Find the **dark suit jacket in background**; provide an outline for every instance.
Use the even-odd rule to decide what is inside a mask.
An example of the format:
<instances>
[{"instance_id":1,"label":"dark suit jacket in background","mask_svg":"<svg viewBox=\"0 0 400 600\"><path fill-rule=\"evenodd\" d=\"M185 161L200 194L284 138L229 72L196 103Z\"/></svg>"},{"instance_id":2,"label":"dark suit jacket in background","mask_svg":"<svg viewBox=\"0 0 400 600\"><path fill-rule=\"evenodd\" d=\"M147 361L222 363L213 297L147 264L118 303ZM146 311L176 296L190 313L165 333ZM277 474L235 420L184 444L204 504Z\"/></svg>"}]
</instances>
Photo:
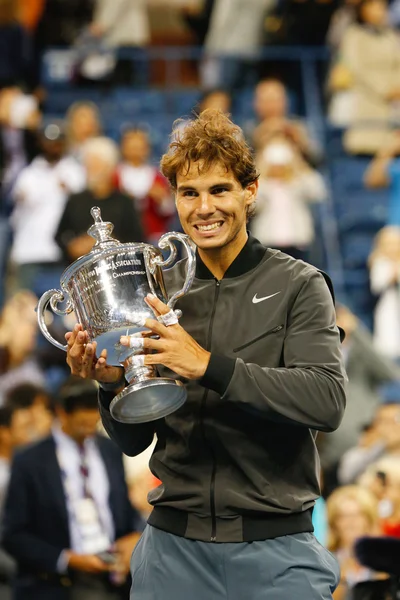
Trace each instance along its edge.
<instances>
[{"instance_id":1,"label":"dark suit jacket in background","mask_svg":"<svg viewBox=\"0 0 400 600\"><path fill-rule=\"evenodd\" d=\"M3 542L6 549L18 562L18 573L15 583L15 600L68 600L70 580L68 575L60 582L52 581L52 574L57 574L57 562L62 550L70 548L69 522L60 469L56 455L56 446L52 436L24 450L16 456L13 462L10 483L5 504ZM106 469L110 485L109 503L114 521L116 539L142 528L139 515L132 507L129 501L121 453L112 441L98 435L96 441Z\"/></svg>"}]
</instances>

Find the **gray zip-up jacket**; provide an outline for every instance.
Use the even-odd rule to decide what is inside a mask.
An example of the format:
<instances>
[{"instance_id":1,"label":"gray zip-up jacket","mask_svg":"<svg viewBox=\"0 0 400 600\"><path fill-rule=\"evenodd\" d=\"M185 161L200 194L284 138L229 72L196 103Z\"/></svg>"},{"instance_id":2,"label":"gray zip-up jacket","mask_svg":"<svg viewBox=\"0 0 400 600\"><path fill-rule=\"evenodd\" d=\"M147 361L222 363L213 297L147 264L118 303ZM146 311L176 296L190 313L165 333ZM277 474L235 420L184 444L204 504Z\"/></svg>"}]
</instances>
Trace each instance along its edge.
<instances>
[{"instance_id":1,"label":"gray zip-up jacket","mask_svg":"<svg viewBox=\"0 0 400 600\"><path fill-rule=\"evenodd\" d=\"M203 347L211 351L211 361L201 381L186 381L188 396L186 403L176 412L161 420L139 425L122 424L112 420L108 408L113 395L101 390L100 406L103 423L110 436L127 455L137 455L150 445L155 432L158 440L150 462L151 470L163 483L148 496L154 509L148 521L151 525L175 534L202 541L233 542L259 540L312 530L312 508L319 493L319 461L315 444L317 431L333 431L340 423L345 407L345 374L341 354L330 280L313 267L277 251L264 248L255 238L250 238L221 281L217 281L198 257L196 276L191 291L176 304L183 312L180 325ZM185 260L165 274L167 289L179 289L184 278ZM161 375L170 375L169 371L161 367Z\"/></svg>"}]
</instances>

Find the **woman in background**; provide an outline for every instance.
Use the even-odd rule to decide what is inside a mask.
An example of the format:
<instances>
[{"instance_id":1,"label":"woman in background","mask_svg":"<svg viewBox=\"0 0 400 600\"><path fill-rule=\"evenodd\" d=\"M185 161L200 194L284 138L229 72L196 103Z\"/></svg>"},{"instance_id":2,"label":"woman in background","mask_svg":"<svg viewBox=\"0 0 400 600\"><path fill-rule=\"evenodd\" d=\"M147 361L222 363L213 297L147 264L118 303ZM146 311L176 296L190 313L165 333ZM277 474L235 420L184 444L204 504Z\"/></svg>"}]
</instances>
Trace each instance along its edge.
<instances>
[{"instance_id":1,"label":"woman in background","mask_svg":"<svg viewBox=\"0 0 400 600\"><path fill-rule=\"evenodd\" d=\"M354 549L355 542L363 536L379 534L378 519L378 506L376 498L367 489L354 485L337 488L330 496L327 501L328 524L329 528L327 548L336 556L341 568L341 581L333 596L334 600L347 600L350 596L352 587L359 582L377 578L376 574L359 563L355 556Z\"/></svg>"}]
</instances>

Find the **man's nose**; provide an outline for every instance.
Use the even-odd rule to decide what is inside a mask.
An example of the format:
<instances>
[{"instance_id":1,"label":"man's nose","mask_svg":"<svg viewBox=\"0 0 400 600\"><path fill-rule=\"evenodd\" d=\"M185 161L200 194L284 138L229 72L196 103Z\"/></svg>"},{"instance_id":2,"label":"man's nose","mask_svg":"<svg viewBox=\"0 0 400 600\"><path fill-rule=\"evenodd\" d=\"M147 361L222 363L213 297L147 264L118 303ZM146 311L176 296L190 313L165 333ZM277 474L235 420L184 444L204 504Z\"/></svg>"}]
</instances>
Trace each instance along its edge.
<instances>
[{"instance_id":1,"label":"man's nose","mask_svg":"<svg viewBox=\"0 0 400 600\"><path fill-rule=\"evenodd\" d=\"M199 200L196 213L197 212L198 216L205 217L211 215L215 212L215 208L212 195L207 193L199 194Z\"/></svg>"}]
</instances>

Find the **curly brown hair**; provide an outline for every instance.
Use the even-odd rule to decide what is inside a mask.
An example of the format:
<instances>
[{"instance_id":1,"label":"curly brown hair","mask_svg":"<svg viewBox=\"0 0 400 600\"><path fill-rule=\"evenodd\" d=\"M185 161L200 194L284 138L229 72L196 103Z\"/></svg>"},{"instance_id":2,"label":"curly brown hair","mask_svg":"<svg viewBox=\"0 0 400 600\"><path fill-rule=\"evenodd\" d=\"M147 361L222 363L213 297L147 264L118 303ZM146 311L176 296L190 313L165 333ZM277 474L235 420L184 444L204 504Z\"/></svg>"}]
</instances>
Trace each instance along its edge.
<instances>
[{"instance_id":1,"label":"curly brown hair","mask_svg":"<svg viewBox=\"0 0 400 600\"><path fill-rule=\"evenodd\" d=\"M219 110L207 109L196 118L187 123L181 119L175 121L171 135L172 139L167 153L163 155L160 164L163 175L168 179L173 190L176 190L177 182L177 174L181 172L189 172L192 163L198 163L199 175L208 171L211 166L217 163L222 164L227 170L232 172L244 189L259 178L253 153L244 138L241 128L233 123L228 116Z\"/></svg>"}]
</instances>

